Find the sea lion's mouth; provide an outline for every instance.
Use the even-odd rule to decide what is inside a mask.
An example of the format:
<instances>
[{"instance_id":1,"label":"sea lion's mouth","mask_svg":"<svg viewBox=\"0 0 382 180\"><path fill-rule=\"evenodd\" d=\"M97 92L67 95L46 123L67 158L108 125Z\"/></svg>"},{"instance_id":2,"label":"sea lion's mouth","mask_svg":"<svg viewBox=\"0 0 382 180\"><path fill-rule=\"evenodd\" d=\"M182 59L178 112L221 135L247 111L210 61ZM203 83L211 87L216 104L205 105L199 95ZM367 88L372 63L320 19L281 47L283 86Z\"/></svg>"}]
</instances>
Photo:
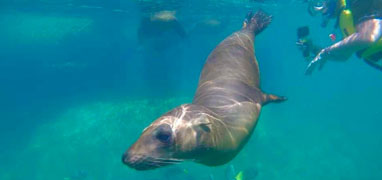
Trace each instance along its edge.
<instances>
[{"instance_id":1,"label":"sea lion's mouth","mask_svg":"<svg viewBox=\"0 0 382 180\"><path fill-rule=\"evenodd\" d=\"M122 157L122 162L131 168L138 170L149 170L154 169L165 166L175 164L182 162L182 160L170 158L159 158L151 157L143 155L132 155L128 153L125 153Z\"/></svg>"}]
</instances>

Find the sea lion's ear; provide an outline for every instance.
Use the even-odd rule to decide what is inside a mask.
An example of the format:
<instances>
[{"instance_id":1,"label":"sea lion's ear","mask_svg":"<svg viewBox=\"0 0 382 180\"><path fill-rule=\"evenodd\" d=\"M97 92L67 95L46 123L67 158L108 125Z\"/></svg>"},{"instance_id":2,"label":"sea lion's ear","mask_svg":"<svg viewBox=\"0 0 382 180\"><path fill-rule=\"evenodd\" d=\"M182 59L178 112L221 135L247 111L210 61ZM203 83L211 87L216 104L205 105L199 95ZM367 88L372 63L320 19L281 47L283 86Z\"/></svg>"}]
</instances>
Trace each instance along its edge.
<instances>
[{"instance_id":1,"label":"sea lion's ear","mask_svg":"<svg viewBox=\"0 0 382 180\"><path fill-rule=\"evenodd\" d=\"M204 131L208 133L211 131L211 123L200 123L198 126Z\"/></svg>"},{"instance_id":2,"label":"sea lion's ear","mask_svg":"<svg viewBox=\"0 0 382 180\"><path fill-rule=\"evenodd\" d=\"M209 133L211 130L211 122L208 120L206 115L200 115L202 116L198 118L194 124L195 128L197 128L203 130L205 132Z\"/></svg>"},{"instance_id":3,"label":"sea lion's ear","mask_svg":"<svg viewBox=\"0 0 382 180\"><path fill-rule=\"evenodd\" d=\"M211 122L207 121L209 120L204 119L196 123L197 128L199 128L203 130L205 132L209 133L211 130Z\"/></svg>"}]
</instances>

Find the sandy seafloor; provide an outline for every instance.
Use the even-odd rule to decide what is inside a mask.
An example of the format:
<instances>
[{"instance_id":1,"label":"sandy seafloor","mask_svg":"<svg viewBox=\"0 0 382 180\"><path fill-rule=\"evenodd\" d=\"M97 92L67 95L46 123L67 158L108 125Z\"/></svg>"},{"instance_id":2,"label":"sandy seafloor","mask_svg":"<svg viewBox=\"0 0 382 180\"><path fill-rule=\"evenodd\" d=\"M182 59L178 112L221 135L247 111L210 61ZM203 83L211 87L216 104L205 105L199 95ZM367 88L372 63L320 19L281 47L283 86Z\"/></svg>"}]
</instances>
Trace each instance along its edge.
<instances>
[{"instance_id":1,"label":"sandy seafloor","mask_svg":"<svg viewBox=\"0 0 382 180\"><path fill-rule=\"evenodd\" d=\"M0 180L149 180L174 179L197 180L224 180L234 178L231 169L244 172L245 179L267 180L276 179L382 179L382 134L380 130L382 125L382 73L368 66L360 59L353 57L345 63L329 62L322 71L316 72L311 77L303 76L306 63L295 45L297 26L310 25L312 37L318 44L330 45L328 35L333 28L324 29L320 28L320 17L311 18L306 11L306 5L297 1L266 1L262 3L247 1L183 1L152 4L148 1L111 1L107 3L100 1L39 1L33 2L5 0L0 3L0 167ZM257 127L249 142L238 156L225 166L209 167L189 162L152 171L138 172L122 164L121 155L139 136L144 127L168 110L181 104L191 102L202 66L210 51L225 37L240 27L246 12L260 8L274 15L274 21L256 40L256 54L261 68L261 86L264 91L288 97L288 101L280 104L269 104L263 108ZM137 34L140 17L157 9L176 10L178 19L188 33L185 39L178 38L171 34L142 45L138 43ZM219 22L207 24L203 22Z\"/></svg>"}]
</instances>

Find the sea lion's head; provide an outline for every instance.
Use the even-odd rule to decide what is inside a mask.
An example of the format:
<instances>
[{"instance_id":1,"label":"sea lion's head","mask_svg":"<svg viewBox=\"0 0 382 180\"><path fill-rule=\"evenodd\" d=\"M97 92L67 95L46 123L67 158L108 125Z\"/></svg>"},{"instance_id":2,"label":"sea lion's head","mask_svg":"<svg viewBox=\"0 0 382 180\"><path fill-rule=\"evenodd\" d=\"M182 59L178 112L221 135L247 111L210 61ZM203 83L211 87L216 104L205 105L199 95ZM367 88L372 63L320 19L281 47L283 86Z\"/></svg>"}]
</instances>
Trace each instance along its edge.
<instances>
[{"instance_id":1,"label":"sea lion's head","mask_svg":"<svg viewBox=\"0 0 382 180\"><path fill-rule=\"evenodd\" d=\"M175 17L176 11L170 11L164 10L166 11L161 11L157 12L151 16L151 21L160 21L167 22L176 20L176 15Z\"/></svg>"},{"instance_id":2,"label":"sea lion's head","mask_svg":"<svg viewBox=\"0 0 382 180\"><path fill-rule=\"evenodd\" d=\"M146 128L143 131L139 138L124 154L122 158L123 163L134 169L141 170L155 169L160 167L177 163L186 160L200 161L197 159L207 156L202 152L209 152L204 149L213 149L214 143L210 135L213 130L211 126L211 115L206 113L201 107L194 105L182 105L165 114L156 120Z\"/></svg>"}]
</instances>

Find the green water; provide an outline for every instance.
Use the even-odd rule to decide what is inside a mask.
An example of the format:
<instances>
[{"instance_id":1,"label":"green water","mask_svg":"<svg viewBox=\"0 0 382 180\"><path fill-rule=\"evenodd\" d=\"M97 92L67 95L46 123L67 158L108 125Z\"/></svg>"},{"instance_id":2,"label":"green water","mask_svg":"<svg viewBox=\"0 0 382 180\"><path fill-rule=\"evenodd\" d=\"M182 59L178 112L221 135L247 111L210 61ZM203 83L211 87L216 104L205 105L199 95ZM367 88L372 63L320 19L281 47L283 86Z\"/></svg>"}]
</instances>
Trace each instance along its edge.
<instances>
[{"instance_id":1,"label":"green water","mask_svg":"<svg viewBox=\"0 0 382 180\"><path fill-rule=\"evenodd\" d=\"M321 45L331 44L328 35L333 29L321 29L319 17L311 18L306 11L306 4L296 1L266 1L262 3L249 1L172 1L156 3L149 1L17 1L8 0L0 2L0 126L0 180L120 180L124 179L153 180L169 179L202 180L230 180L240 171L244 171L244 180L297 179L382 179L382 160L381 107L382 74L354 56L345 63L329 62L323 70L315 73L311 77L303 76L307 63L296 46L296 28L308 24L311 28L312 38ZM144 128L164 113L178 105L191 102L195 91L202 66L210 51L229 34L239 29L247 12L260 8L273 15L274 21L256 40L256 55L260 64L261 86L264 91L288 97L288 101L280 104L269 104L263 108L257 127L249 142L234 160L223 166L209 167L191 162L187 162L151 171L135 171L121 163L121 156L138 137ZM137 35L141 17L152 12L163 10L176 10L178 20L184 27L188 35L183 39L169 35L144 45L140 44ZM206 26L203 22L215 22Z\"/></svg>"}]
</instances>

